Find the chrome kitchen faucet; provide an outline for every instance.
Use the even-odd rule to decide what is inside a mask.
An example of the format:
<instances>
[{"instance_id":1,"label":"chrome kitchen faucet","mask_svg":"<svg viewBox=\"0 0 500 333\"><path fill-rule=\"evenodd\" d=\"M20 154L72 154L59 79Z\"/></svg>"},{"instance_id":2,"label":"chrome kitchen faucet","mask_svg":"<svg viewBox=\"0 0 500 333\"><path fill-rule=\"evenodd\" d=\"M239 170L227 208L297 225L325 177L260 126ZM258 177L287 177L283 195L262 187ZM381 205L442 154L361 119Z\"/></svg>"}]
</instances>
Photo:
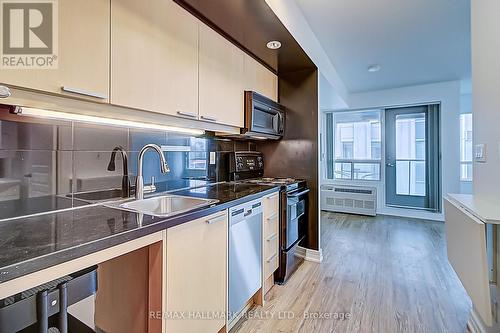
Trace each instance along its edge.
<instances>
[{"instance_id":1,"label":"chrome kitchen faucet","mask_svg":"<svg viewBox=\"0 0 500 333\"><path fill-rule=\"evenodd\" d=\"M139 200L144 198L144 193L151 193L156 191L156 188L154 184L154 177L152 185L144 186L143 175L143 158L145 153L150 149L151 149L157 152L160 158L160 169L162 173L170 172L170 170L161 148L161 147L155 144L148 144L143 147L139 153L138 158L138 171L136 181L136 186L135 199Z\"/></svg>"}]
</instances>

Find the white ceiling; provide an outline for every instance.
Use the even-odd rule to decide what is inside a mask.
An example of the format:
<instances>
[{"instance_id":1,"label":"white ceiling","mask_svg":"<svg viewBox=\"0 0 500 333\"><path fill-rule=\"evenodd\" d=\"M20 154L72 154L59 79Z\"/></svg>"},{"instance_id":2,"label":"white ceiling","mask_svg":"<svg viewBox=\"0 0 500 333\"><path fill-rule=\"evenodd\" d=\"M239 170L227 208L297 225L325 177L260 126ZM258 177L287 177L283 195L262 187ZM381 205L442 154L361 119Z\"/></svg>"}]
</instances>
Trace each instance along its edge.
<instances>
[{"instance_id":1,"label":"white ceiling","mask_svg":"<svg viewBox=\"0 0 500 333\"><path fill-rule=\"evenodd\" d=\"M466 79L470 77L470 0L295 0L310 26L350 93L391 88L435 82ZM370 64L379 64L383 67L379 72L371 73L366 70Z\"/></svg>"}]
</instances>

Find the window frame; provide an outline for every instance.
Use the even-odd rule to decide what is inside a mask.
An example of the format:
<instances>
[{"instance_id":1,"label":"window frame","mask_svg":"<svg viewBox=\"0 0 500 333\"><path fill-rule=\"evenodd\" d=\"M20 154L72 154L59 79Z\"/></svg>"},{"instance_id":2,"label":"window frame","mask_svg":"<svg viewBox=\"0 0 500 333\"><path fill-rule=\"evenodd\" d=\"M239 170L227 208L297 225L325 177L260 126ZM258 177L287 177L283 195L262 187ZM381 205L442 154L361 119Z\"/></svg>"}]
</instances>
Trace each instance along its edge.
<instances>
[{"instance_id":1,"label":"window frame","mask_svg":"<svg viewBox=\"0 0 500 333\"><path fill-rule=\"evenodd\" d=\"M189 138L189 144L190 150L186 152L185 158L186 164L186 171L197 172L203 171L207 171L208 169L208 165L207 156L208 154L206 150L206 142L205 145L205 151L197 150L192 151L192 146L194 142L192 142L199 138ZM193 158L190 156L195 155L199 153L203 153L205 156L205 167L203 168L191 168L190 165L191 161L200 160L202 159L198 158Z\"/></svg>"},{"instance_id":2,"label":"window frame","mask_svg":"<svg viewBox=\"0 0 500 333\"><path fill-rule=\"evenodd\" d=\"M466 113L461 113L460 116L460 139L459 137L460 143L460 182L472 182L473 180L473 124L473 120L471 111ZM462 128L462 122L463 124L462 118L466 116L470 116L471 123L470 138L465 135L463 136L464 133L469 132ZM466 149L466 144L470 141L471 151L471 160L462 159L462 151ZM466 167L470 166L471 170L470 178L463 177L462 171L464 166Z\"/></svg>"},{"instance_id":3,"label":"window frame","mask_svg":"<svg viewBox=\"0 0 500 333\"><path fill-rule=\"evenodd\" d=\"M384 134L383 130L384 126L383 121L384 114L383 109L366 109L364 110L357 110L335 111L325 112L325 124L324 128L325 132L324 138L325 142L325 162L326 166L324 175L324 179L328 181L344 181L367 182L372 183L377 182L381 182L383 178L384 143ZM377 148L372 146L368 150L372 156L373 149L376 148L379 152L379 158L367 159L345 158L336 158L336 128L338 123L335 122L335 116L339 114L350 114L362 113L378 113L378 119L378 133L376 136L380 140L373 140L373 135L371 132L369 136L371 142L378 142ZM370 179L356 178L355 164L361 164L378 165L378 173L373 175L374 179ZM350 172L349 177L336 177L336 164L341 164L345 163L350 165ZM332 116L330 127L328 124L328 114ZM352 155L354 155L354 132L352 141L353 149ZM332 140L330 150L328 147L330 138ZM328 133L330 128L332 133ZM373 124L372 122L371 128L373 128Z\"/></svg>"}]
</instances>

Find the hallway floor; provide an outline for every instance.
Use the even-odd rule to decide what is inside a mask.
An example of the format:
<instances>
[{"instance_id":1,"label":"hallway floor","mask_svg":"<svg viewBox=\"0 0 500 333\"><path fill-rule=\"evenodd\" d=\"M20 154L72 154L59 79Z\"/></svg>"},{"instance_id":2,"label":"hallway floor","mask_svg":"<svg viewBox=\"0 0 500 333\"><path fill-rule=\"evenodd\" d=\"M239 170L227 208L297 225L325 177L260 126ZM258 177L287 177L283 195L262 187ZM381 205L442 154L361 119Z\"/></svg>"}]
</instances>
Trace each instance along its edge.
<instances>
[{"instance_id":1,"label":"hallway floor","mask_svg":"<svg viewBox=\"0 0 500 333\"><path fill-rule=\"evenodd\" d=\"M443 223L385 216L379 216L375 218L322 212L321 241L324 259L322 263L304 262L286 285L273 287L266 297L265 307L255 307L246 319L242 320L232 331L240 333L255 332L302 332L306 333L329 332L354 333L359 332L390 333L400 332L453 333L465 333L470 310L470 301L459 281L447 261Z\"/></svg>"}]
</instances>

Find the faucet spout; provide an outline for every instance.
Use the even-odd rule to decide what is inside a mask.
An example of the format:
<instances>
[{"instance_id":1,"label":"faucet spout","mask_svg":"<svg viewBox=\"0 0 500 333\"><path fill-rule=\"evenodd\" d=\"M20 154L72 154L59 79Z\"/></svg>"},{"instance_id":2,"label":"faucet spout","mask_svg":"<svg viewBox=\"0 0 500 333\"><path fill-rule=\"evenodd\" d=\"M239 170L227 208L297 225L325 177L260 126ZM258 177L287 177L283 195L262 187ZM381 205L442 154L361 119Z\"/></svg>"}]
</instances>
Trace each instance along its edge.
<instances>
[{"instance_id":1,"label":"faucet spout","mask_svg":"<svg viewBox=\"0 0 500 333\"><path fill-rule=\"evenodd\" d=\"M135 199L143 199L144 195L144 190L145 190L144 186L143 175L143 161L145 153L149 150L156 151L159 156L160 160L160 170L162 173L166 173L170 172L170 169L163 153L161 147L155 144L148 144L143 147L139 153L138 158L138 171L136 179L136 186Z\"/></svg>"}]
</instances>

